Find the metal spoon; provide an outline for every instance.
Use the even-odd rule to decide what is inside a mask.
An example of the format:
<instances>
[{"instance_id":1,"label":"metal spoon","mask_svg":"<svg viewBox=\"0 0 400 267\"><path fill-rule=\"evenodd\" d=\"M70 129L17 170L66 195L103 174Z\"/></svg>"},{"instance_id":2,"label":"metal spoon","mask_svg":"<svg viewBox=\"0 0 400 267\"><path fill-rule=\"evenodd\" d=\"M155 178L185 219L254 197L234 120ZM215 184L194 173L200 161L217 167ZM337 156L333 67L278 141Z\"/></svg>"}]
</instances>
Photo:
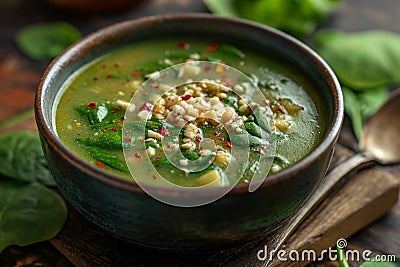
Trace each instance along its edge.
<instances>
[{"instance_id":1,"label":"metal spoon","mask_svg":"<svg viewBox=\"0 0 400 267\"><path fill-rule=\"evenodd\" d=\"M295 216L290 219L287 224L275 232L268 241L267 247L278 250L281 246L300 224L328 194L335 185L348 173L360 165L371 162L376 162L382 165L394 164L400 162L400 93L398 89L390 98L368 121L364 129L359 145L360 152L355 154L332 169L332 170L323 180L315 192ZM265 267L273 260L267 258Z\"/></svg>"}]
</instances>

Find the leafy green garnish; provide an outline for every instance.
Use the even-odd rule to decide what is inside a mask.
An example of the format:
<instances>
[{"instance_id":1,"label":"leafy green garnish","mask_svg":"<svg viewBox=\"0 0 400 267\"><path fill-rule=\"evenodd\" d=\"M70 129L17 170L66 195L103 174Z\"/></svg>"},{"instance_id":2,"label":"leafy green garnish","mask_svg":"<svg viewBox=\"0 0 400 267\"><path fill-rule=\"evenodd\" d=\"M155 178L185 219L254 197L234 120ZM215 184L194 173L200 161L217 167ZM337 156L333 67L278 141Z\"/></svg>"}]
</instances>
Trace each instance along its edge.
<instances>
[{"instance_id":1,"label":"leafy green garnish","mask_svg":"<svg viewBox=\"0 0 400 267\"><path fill-rule=\"evenodd\" d=\"M65 22L54 22L50 23L40 23L31 25L24 28L17 33L15 41L18 47L27 55L33 59L38 60L48 60L53 58L74 42L81 38L81 33L74 27L70 24Z\"/></svg>"},{"instance_id":2,"label":"leafy green garnish","mask_svg":"<svg viewBox=\"0 0 400 267\"><path fill-rule=\"evenodd\" d=\"M39 137L37 134L27 131L15 131L0 135L0 174L16 180L30 182L38 182L46 185L53 186L56 184L48 168L41 146Z\"/></svg>"},{"instance_id":3,"label":"leafy green garnish","mask_svg":"<svg viewBox=\"0 0 400 267\"><path fill-rule=\"evenodd\" d=\"M355 90L373 89L379 87L385 87L400 83L400 72L398 71L400 67L400 35L394 33L382 31L371 31L351 33L345 33L334 30L325 30L317 33L315 41L317 50L321 55L331 66L337 75L342 84Z\"/></svg>"},{"instance_id":4,"label":"leafy green garnish","mask_svg":"<svg viewBox=\"0 0 400 267\"><path fill-rule=\"evenodd\" d=\"M115 155L111 155L110 151L104 150L100 148L92 146L88 146L84 148L93 158L117 170L119 170L125 173L129 173L129 170L124 160L122 160Z\"/></svg>"},{"instance_id":5,"label":"leafy green garnish","mask_svg":"<svg viewBox=\"0 0 400 267\"><path fill-rule=\"evenodd\" d=\"M317 0L313 1L309 0L250 0L246 1L240 0L202 0L213 13L224 16L237 17L241 17L263 23L282 30L299 37L304 36L314 30L317 25L321 21L334 10L339 0Z\"/></svg>"},{"instance_id":6,"label":"leafy green garnish","mask_svg":"<svg viewBox=\"0 0 400 267\"><path fill-rule=\"evenodd\" d=\"M383 87L374 89L356 92L344 86L342 89L344 97L345 111L351 120L352 124L353 130L357 138L360 139L365 124L368 118L388 99L389 95L388 89Z\"/></svg>"},{"instance_id":7,"label":"leafy green garnish","mask_svg":"<svg viewBox=\"0 0 400 267\"><path fill-rule=\"evenodd\" d=\"M52 238L61 230L65 222L67 215L67 209L62 199L59 195L39 184L35 183L23 183L16 181L1 181L0 186L0 252L10 245L18 245L23 246L38 242L44 241Z\"/></svg>"}]
</instances>

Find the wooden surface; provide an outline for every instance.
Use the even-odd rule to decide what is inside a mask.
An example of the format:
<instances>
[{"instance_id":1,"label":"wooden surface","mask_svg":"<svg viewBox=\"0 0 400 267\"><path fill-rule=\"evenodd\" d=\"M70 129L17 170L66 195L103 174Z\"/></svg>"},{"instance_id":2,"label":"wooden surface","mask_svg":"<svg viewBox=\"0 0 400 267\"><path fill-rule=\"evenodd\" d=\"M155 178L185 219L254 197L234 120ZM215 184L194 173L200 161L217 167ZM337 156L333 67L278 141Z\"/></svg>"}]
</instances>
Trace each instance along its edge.
<instances>
[{"instance_id":1,"label":"wooden surface","mask_svg":"<svg viewBox=\"0 0 400 267\"><path fill-rule=\"evenodd\" d=\"M10 0L1 0L0 7L0 123L22 112L32 108L34 92L40 76L48 62L36 62L27 58L18 51L13 42L15 33L22 27L35 22L61 20L70 22L86 34L98 28L123 19L134 18L149 14L182 12L186 11L207 12L200 0L163 0L145 1L137 8L120 13L106 16L94 15L81 15L63 12L48 6L42 1ZM389 204L388 195L394 195L390 185L394 183L393 176L399 181L400 173L400 165L388 167L377 167L349 177L354 187L347 187L349 192L341 191L343 197L322 205L315 219L310 219L297 234L299 238L290 242L293 246L306 248L316 244L320 247L332 245L336 237L344 235L368 224L368 226L348 239L349 248L362 251L367 249L376 254L400 254L400 206L399 201L392 210L377 221L371 224L369 220L381 214ZM100 230L83 219L81 227L77 227L63 239L61 235L51 241L21 248L14 245L0 254L0 266L73 266L73 263L86 263L86 266L101 265L115 265L119 263L132 266L176 266L199 265L198 259L189 255L178 255L160 254L131 246L115 239L111 239ZM400 32L398 17L400 13L400 3L396 0L343 0L337 11L324 23L323 27L337 27L349 31L375 29L383 29ZM207 259L202 262L217 265L225 263L240 265L250 263L245 256L263 246L263 239L257 244L247 244L232 251L224 251L201 257ZM341 145L356 150L356 142L346 121L340 140ZM351 205L353 200L363 194L365 200L373 200L365 209ZM104 250L96 253L93 248L105 243L115 253L112 260ZM374 195L378 190L370 192L364 190L371 183L387 192L387 196L380 194ZM349 212L346 216L340 215L346 205L355 208L358 212ZM322 228L323 222L336 220L336 228ZM325 261L311 265L335 265L335 263ZM89 238L79 247L76 246L81 237ZM80 217L71 210L69 219ZM339 225L351 225L353 229L342 229ZM321 239L319 234L323 232L331 238ZM28 120L20 125L24 127L33 121ZM64 234L73 225L67 224ZM349 195L349 202L342 202ZM67 255L68 259L59 252L61 251ZM93 231L85 231L87 226ZM68 238L75 242L67 243ZM328 209L328 204L333 206Z\"/></svg>"}]
</instances>

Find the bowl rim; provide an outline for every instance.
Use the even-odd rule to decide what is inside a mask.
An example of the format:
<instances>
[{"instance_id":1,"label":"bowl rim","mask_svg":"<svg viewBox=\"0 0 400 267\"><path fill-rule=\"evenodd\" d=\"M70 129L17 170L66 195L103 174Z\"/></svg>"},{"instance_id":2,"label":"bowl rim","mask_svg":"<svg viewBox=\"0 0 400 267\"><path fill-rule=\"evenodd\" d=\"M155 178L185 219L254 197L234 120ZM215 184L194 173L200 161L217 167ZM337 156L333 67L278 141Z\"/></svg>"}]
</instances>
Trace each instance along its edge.
<instances>
[{"instance_id":1,"label":"bowl rim","mask_svg":"<svg viewBox=\"0 0 400 267\"><path fill-rule=\"evenodd\" d=\"M303 42L288 34L266 25L239 18L232 18L217 16L206 13L182 13L178 14L172 14L148 16L137 19L132 19L121 21L99 29L85 36L70 46L54 59L49 64L42 75L36 91L34 107L36 123L40 134L47 144L58 151L63 157L63 159L90 176L107 184L129 191L139 193L145 193L137 183L133 183L131 180L112 174L100 169L81 158L70 149L53 133L49 123L45 118L44 102L46 94L45 88L51 80L56 71L56 69L64 63L68 62L71 55L84 48L94 44L109 34L130 29L141 26L157 23L164 23L169 21L190 20L214 20L216 23L221 22L230 23L266 32L276 38L284 40L310 58L317 66L327 79L334 103L334 111L332 123L328 125L325 134L317 146L304 157L292 165L285 169L269 176L263 182L257 190L268 187L283 181L291 179L298 173L308 168L315 161L325 153L326 149L334 145L338 138L343 121L344 114L344 104L340 84L332 69L316 52ZM184 190L174 189L161 186L150 186L158 191L158 193L171 196L171 193L177 194L192 195L193 193L208 194L217 194L221 189L207 187L203 190L189 192ZM248 184L238 183L226 195L248 193Z\"/></svg>"}]
</instances>

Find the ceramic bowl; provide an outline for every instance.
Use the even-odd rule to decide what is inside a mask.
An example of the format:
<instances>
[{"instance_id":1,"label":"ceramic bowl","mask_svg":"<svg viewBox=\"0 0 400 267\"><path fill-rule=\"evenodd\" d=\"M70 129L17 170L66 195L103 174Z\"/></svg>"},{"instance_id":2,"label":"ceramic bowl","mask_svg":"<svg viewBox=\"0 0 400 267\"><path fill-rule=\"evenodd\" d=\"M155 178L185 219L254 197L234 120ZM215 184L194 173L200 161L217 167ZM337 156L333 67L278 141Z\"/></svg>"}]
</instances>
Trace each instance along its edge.
<instances>
[{"instance_id":1,"label":"ceramic bowl","mask_svg":"<svg viewBox=\"0 0 400 267\"><path fill-rule=\"evenodd\" d=\"M295 213L313 192L325 175L339 134L343 118L343 103L340 86L334 74L327 64L311 49L296 39L277 30L258 24L243 20L218 17L206 14L180 14L148 17L137 20L121 22L99 30L85 37L66 50L51 63L43 74L37 91L35 103L35 115L47 162L61 192L70 204L91 221L113 235L131 242L153 248L180 251L208 250L232 245L266 235ZM225 196L210 204L192 208L182 208L161 203L144 193L139 186L131 181L105 172L87 163L66 147L56 134L54 122L55 99L61 87L68 77L83 65L123 44L158 37L178 36L204 36L209 39L215 38L238 44L245 44L255 50L268 53L300 70L318 89L316 101L320 109L320 114L326 124L326 131L321 142L312 152L292 166L271 176L253 193L249 193L247 184L239 184ZM164 194L173 197L181 193L164 187ZM205 190L204 194L219 193L217 188Z\"/></svg>"}]
</instances>

